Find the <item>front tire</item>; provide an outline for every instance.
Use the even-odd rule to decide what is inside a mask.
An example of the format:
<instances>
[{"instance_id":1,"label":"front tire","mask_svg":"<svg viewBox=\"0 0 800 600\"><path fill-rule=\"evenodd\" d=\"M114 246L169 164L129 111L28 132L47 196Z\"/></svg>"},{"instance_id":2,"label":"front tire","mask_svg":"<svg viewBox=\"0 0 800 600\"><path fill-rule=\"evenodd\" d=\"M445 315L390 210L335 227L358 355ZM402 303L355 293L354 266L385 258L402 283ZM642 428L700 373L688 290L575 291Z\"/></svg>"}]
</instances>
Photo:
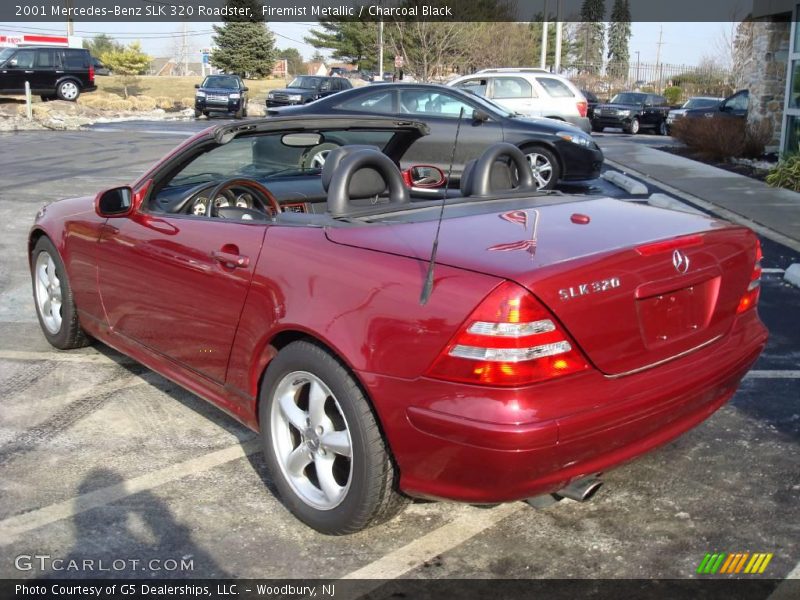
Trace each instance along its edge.
<instances>
[{"instance_id":1,"label":"front tire","mask_svg":"<svg viewBox=\"0 0 800 600\"><path fill-rule=\"evenodd\" d=\"M661 120L656 128L656 134L661 136L665 136L669 134L669 129L667 125L665 120Z\"/></svg>"},{"instance_id":2,"label":"front tire","mask_svg":"<svg viewBox=\"0 0 800 600\"><path fill-rule=\"evenodd\" d=\"M73 102L77 100L80 94L80 86L75 81L67 80L60 83L57 88L57 95L59 99Z\"/></svg>"},{"instance_id":3,"label":"front tire","mask_svg":"<svg viewBox=\"0 0 800 600\"><path fill-rule=\"evenodd\" d=\"M631 134L635 135L639 133L640 127L640 123L638 118L634 117L629 125L624 129L625 133Z\"/></svg>"},{"instance_id":4,"label":"front tire","mask_svg":"<svg viewBox=\"0 0 800 600\"><path fill-rule=\"evenodd\" d=\"M332 535L349 534L390 519L405 506L407 499L394 490L396 474L389 452L369 403L360 387L343 365L320 346L306 341L296 341L283 348L268 366L261 391L259 413L263 449L267 466L283 503L299 519L321 533Z\"/></svg>"},{"instance_id":5,"label":"front tire","mask_svg":"<svg viewBox=\"0 0 800 600\"><path fill-rule=\"evenodd\" d=\"M560 165L557 158L553 152L546 148L539 146L531 146L527 148L523 148L523 152L530 167L538 190L550 190L554 188L560 177Z\"/></svg>"},{"instance_id":6,"label":"front tire","mask_svg":"<svg viewBox=\"0 0 800 600\"><path fill-rule=\"evenodd\" d=\"M41 237L37 242L31 255L30 260L34 298L39 322L46 339L54 347L65 350L89 345L90 339L80 326L79 320L66 270L56 248L47 237Z\"/></svg>"}]
</instances>

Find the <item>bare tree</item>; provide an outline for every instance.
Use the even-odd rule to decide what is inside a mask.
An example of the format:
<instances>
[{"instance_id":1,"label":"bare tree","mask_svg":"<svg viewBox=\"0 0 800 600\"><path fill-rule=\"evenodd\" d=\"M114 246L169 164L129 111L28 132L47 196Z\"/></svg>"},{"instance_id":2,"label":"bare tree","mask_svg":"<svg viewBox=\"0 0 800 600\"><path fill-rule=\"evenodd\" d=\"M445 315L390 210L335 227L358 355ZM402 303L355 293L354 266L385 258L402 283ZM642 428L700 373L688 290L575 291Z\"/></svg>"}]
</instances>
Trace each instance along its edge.
<instances>
[{"instance_id":1,"label":"bare tree","mask_svg":"<svg viewBox=\"0 0 800 600\"><path fill-rule=\"evenodd\" d=\"M470 40L464 34L464 23L451 22L414 21L410 22L395 22L390 35L390 45L396 53L404 58L406 70L423 82L427 82L450 73L454 65L461 63L466 55L466 50Z\"/></svg>"}]
</instances>

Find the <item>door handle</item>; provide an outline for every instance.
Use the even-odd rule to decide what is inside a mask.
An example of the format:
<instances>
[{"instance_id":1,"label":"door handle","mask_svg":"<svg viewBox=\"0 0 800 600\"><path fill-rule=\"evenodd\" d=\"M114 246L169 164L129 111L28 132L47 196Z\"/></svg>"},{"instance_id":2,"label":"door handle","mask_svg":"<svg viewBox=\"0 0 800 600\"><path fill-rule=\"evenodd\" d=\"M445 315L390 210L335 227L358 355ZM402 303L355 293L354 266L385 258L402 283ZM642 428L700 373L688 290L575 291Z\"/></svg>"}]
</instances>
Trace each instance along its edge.
<instances>
[{"instance_id":1,"label":"door handle","mask_svg":"<svg viewBox=\"0 0 800 600\"><path fill-rule=\"evenodd\" d=\"M249 267L249 257L222 251L214 251L210 254L215 260L229 267L234 268L238 267L241 268Z\"/></svg>"},{"instance_id":2,"label":"door handle","mask_svg":"<svg viewBox=\"0 0 800 600\"><path fill-rule=\"evenodd\" d=\"M32 70L25 70L24 73L28 74L32 74L35 72Z\"/></svg>"}]
</instances>

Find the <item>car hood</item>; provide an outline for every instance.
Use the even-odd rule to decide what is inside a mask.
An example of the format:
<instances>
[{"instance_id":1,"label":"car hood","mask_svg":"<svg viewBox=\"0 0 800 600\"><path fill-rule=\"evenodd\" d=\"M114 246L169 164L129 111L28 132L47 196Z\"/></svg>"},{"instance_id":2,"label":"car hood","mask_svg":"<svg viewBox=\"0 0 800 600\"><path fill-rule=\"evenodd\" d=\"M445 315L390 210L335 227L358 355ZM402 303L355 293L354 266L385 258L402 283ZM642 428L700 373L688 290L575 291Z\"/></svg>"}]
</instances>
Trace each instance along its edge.
<instances>
[{"instance_id":1,"label":"car hood","mask_svg":"<svg viewBox=\"0 0 800 600\"><path fill-rule=\"evenodd\" d=\"M612 108L615 109L626 110L641 109L641 105L634 104L606 103L608 104L597 104L596 109Z\"/></svg>"},{"instance_id":2,"label":"car hood","mask_svg":"<svg viewBox=\"0 0 800 600\"><path fill-rule=\"evenodd\" d=\"M509 118L516 123L525 123L535 125L539 130L555 134L561 131L567 131L574 130L579 132L583 132L579 127L561 120L544 117L524 116L515 115Z\"/></svg>"},{"instance_id":3,"label":"car hood","mask_svg":"<svg viewBox=\"0 0 800 600\"><path fill-rule=\"evenodd\" d=\"M673 109L669 111L669 115L672 116L680 116L685 114L689 109L681 108L677 109Z\"/></svg>"},{"instance_id":4,"label":"car hood","mask_svg":"<svg viewBox=\"0 0 800 600\"><path fill-rule=\"evenodd\" d=\"M307 95L313 95L320 93L316 90L311 90L303 88L283 88L279 89L271 90L271 92L278 93L294 94Z\"/></svg>"}]
</instances>

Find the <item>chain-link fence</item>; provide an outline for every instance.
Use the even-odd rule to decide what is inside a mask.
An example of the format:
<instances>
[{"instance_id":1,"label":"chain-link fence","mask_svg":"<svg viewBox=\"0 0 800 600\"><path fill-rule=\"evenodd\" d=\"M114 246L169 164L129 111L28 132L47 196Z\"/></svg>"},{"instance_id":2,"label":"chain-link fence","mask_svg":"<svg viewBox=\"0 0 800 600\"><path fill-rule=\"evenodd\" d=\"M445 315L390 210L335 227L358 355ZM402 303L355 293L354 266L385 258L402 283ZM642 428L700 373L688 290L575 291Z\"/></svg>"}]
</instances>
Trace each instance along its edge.
<instances>
[{"instance_id":1,"label":"chain-link fence","mask_svg":"<svg viewBox=\"0 0 800 600\"><path fill-rule=\"evenodd\" d=\"M714 66L692 66L661 63L642 63L634 61L625 68L612 65L574 64L562 66L560 74L570 79L582 89L591 91L602 100L608 100L620 91L639 91L656 93L665 95L671 104L679 104L693 96L725 97L736 91L736 83L733 71Z\"/></svg>"}]
</instances>

